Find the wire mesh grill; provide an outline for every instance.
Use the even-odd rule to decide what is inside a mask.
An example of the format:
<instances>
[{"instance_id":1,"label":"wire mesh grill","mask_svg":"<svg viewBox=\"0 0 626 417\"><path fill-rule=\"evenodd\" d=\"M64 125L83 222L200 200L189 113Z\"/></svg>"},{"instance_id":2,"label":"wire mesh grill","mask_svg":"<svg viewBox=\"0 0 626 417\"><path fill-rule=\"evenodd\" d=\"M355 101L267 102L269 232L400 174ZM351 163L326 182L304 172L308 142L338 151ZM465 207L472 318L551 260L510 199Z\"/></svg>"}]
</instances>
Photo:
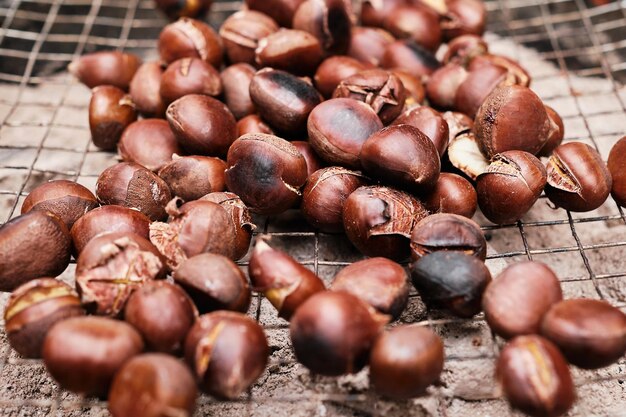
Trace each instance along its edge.
<instances>
[{"instance_id":1,"label":"wire mesh grill","mask_svg":"<svg viewBox=\"0 0 626 417\"><path fill-rule=\"evenodd\" d=\"M116 162L115 155L96 150L90 143L87 116L88 90L63 71L68 62L82 54L105 49L123 50L153 57L156 40L165 20L155 11L151 0L0 0L0 142L0 223L18 215L23 199L34 186L51 179L73 179L93 190L99 172ZM582 0L488 0L491 50L513 57L529 67L536 92L565 118L566 140L581 140L597 148L605 160L613 143L626 133L626 88L626 2L613 2L596 8ZM268 370L246 394L234 402L220 402L203 395L197 415L442 415L517 415L500 399L492 381L493 361L503 343L491 333L482 316L467 320L456 319L436 311L428 312L413 291L408 309L399 322L415 322L431 327L445 338L446 364L441 384L422 399L404 403L388 402L375 396L367 387L367 371L337 379L313 376L295 362L290 346L287 322L277 318L272 306L257 293L249 313L266 328L272 352ZM626 310L626 215L612 200L591 213L578 214L552 209L544 196L523 220L513 225L493 226L480 215L476 215L490 241L487 264L494 274L509 263L525 259L544 261L558 272L566 297L602 298ZM39 361L21 359L9 348L3 326L0 332L0 415L106 415L106 403L79 397L58 389ZM274 218L255 218L260 232L271 234L275 246L286 250L329 282L339 268L361 258L342 235L318 233L308 227L296 210ZM571 415L626 415L625 360L597 372L573 370L580 398ZM215 3L209 22L216 26L242 2L224 1ZM74 264L61 277L72 284ZM3 306L8 295L0 295ZM246 269L246 257L240 265Z\"/></svg>"}]
</instances>

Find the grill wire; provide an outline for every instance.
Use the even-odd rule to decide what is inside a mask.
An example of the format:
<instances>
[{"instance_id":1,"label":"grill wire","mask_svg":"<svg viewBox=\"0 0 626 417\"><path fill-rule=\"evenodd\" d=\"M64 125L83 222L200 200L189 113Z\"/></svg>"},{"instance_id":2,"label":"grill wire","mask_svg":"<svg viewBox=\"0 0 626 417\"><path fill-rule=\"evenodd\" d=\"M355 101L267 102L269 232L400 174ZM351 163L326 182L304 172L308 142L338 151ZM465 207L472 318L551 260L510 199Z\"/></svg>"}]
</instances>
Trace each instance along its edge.
<instances>
[{"instance_id":1,"label":"grill wire","mask_svg":"<svg viewBox=\"0 0 626 417\"><path fill-rule=\"evenodd\" d=\"M156 38L166 21L154 10L152 0L0 0L0 224L18 215L24 197L37 185L51 179L73 179L93 190L99 172L116 162L114 154L97 151L90 143L86 107L90 92L64 71L67 63L85 53L114 49L155 57ZM288 324L256 293L249 313L265 327L272 352L268 370L248 393L232 403L201 396L197 415L356 415L516 415L499 396L492 383L493 362L503 342L490 332L481 315L469 320L452 318L441 312L428 312L413 290L408 310L400 320L430 326L445 338L446 365L441 384L430 391L428 397L405 403L388 402L367 391L367 371L335 380L311 375L293 359L288 338ZM613 143L626 133L626 1L614 2L596 8L584 0L488 0L490 41L503 42L502 36L514 40L501 46L507 54L523 63L531 58L552 64L532 73L534 86L544 101L562 114L566 128L566 140L581 140L597 148L605 160ZM487 264L494 273L510 262L528 259L544 261L557 270L566 296L605 299L626 311L626 215L610 198L603 207L587 214L553 210L543 196L524 220L512 225L494 226L477 216L491 244ZM0 416L27 415L107 415L105 402L82 398L59 389L46 374L41 361L21 359L8 347L3 322L0 331ZM272 219L257 217L258 232L272 235L273 245L283 249L322 276L327 284L338 269L360 258L343 236L318 233L308 227L295 210ZM580 398L571 415L626 415L626 360L597 372L573 370ZM216 1L209 21L215 27L241 6L241 2ZM74 267L72 263L61 279L72 284ZM4 305L9 294L0 294L0 305ZM247 270L247 257L239 264Z\"/></svg>"}]
</instances>

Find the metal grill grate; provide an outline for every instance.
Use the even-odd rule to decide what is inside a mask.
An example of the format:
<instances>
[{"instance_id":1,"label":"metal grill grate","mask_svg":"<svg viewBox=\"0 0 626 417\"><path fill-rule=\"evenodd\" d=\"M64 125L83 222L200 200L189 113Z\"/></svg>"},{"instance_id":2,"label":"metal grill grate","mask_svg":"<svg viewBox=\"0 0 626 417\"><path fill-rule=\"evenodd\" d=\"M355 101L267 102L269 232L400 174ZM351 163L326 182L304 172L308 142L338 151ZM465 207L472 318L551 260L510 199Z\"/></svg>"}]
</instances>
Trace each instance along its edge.
<instances>
[{"instance_id":1,"label":"metal grill grate","mask_svg":"<svg viewBox=\"0 0 626 417\"><path fill-rule=\"evenodd\" d=\"M68 62L84 53L107 49L118 49L155 57L156 37L166 21L153 10L152 0L0 0L0 82L0 152L0 223L18 215L22 200L34 186L51 179L74 179L92 190L99 172L116 162L113 154L101 152L91 146L87 121L88 90L63 71ZM606 160L612 144L626 132L626 1L595 7L582 0L489 0L490 32L487 36L493 51L513 57L529 67L537 93L564 117L567 140L581 140L595 146ZM337 379L312 376L295 361L290 348L287 322L277 318L272 307L257 294L249 313L265 327L273 354L267 371L245 396L234 402L220 402L203 395L197 415L404 415L516 415L498 396L492 381L493 362L503 342L492 335L481 315L471 320L456 319L439 312L427 312L415 292L400 322L417 322L431 327L445 338L446 364L441 385L424 398L405 403L386 402L367 390L367 372ZM528 258L543 261L558 271L566 297L603 298L626 310L626 215L611 199L595 212L578 214L552 209L543 196L523 221L507 226L493 226L477 214L491 243L487 263L494 274L509 263ZM58 389L39 361L20 359L8 346L3 324L0 333L0 415L106 415L106 403L83 399ZM260 232L272 234L274 245L286 250L329 282L338 269L361 257L343 236L314 232L295 211L271 219L256 218ZM625 360L597 372L573 370L580 398L571 415L626 415ZM214 26L239 7L241 2L215 2L210 19ZM61 277L71 284L74 264ZM4 305L8 294L0 294L0 304Z\"/></svg>"}]
</instances>

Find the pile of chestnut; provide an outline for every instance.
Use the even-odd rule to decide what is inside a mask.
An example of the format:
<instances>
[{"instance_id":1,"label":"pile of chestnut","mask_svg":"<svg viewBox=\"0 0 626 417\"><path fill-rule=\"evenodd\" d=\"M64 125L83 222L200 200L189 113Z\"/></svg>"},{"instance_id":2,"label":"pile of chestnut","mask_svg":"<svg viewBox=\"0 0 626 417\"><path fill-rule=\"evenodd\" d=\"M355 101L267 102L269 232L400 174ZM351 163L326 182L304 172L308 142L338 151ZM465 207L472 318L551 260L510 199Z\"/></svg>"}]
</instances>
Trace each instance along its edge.
<instances>
[{"instance_id":1,"label":"pile of chestnut","mask_svg":"<svg viewBox=\"0 0 626 417\"><path fill-rule=\"evenodd\" d=\"M577 212L598 209L612 191L616 202L626 206L626 137L615 146L607 166L593 148L578 142L563 143L563 120L529 88L531 78L518 62L490 53L483 38L486 10L479 0L364 0L357 14L347 0L246 0L246 8L227 18L218 32L193 16L209 10L211 1L157 1L176 20L163 28L158 43L160 61L143 63L133 54L97 51L72 62L69 70L93 91L88 114L93 143L103 150L117 150L122 161L101 173L94 193L79 184L59 179L36 187L24 201L21 215L0 228L0 291L13 291L4 314L9 343L22 357L41 358L61 388L107 399L113 416L192 415L198 389L221 399L236 399L264 372L270 351L262 326L246 315L253 290L263 294L289 324L296 359L316 374L336 376L369 368L372 390L389 399L408 399L422 394L441 377L444 358L443 341L431 329L415 324L384 327L404 312L411 282L426 305L466 319L482 312L494 333L509 340L497 361L497 378L512 406L535 416L559 416L572 406L575 395L568 362L582 368L600 368L618 360L626 351L626 314L604 302L584 299L564 300L557 275L544 265L533 261L512 265L493 281L485 264L487 244L480 227L471 219L478 207L494 224L516 223L544 192L556 206ZM255 227L250 213L270 216L299 207L308 223L324 233L343 233L367 258L339 271L329 288L317 275L258 235L249 262L249 279L234 262L247 255ZM76 258L75 289L55 278ZM410 273L399 263L411 258Z\"/></svg>"}]
</instances>

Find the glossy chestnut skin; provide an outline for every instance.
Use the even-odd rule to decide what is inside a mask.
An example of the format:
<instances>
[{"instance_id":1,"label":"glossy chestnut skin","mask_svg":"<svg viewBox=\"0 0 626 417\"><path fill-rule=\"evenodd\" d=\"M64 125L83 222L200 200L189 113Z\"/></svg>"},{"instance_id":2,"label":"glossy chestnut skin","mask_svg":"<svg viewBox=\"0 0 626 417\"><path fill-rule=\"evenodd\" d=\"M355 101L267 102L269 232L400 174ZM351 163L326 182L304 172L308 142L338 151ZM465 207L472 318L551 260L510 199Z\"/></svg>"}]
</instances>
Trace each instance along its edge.
<instances>
[{"instance_id":1,"label":"glossy chestnut skin","mask_svg":"<svg viewBox=\"0 0 626 417\"><path fill-rule=\"evenodd\" d=\"M489 95L479 109L475 119L475 134L485 154L490 157L509 150L522 150L535 155L541 150L547 141L550 128L550 120L547 114L545 107L539 97L531 90L525 87L513 85L496 89Z\"/></svg>"},{"instance_id":2,"label":"glossy chestnut skin","mask_svg":"<svg viewBox=\"0 0 626 417\"><path fill-rule=\"evenodd\" d=\"M230 310L245 313L249 308L251 296L250 289L245 275L233 261L221 255L204 253L192 257L182 262L174 274L174 281L185 289L194 302L201 314L219 310Z\"/></svg>"},{"instance_id":3,"label":"glossy chestnut skin","mask_svg":"<svg viewBox=\"0 0 626 417\"><path fill-rule=\"evenodd\" d=\"M309 114L321 101L319 94L312 85L302 79L284 71L268 69L264 69L256 73L250 85L250 95L259 112L260 116L274 128L280 131L291 134L299 133L305 130Z\"/></svg>"},{"instance_id":4,"label":"glossy chestnut skin","mask_svg":"<svg viewBox=\"0 0 626 417\"><path fill-rule=\"evenodd\" d=\"M288 72L297 75L308 75L313 74L322 60L324 54L319 41L316 37L309 33L301 30L289 29L281 29L260 40L256 52L255 62L261 67L269 67Z\"/></svg>"},{"instance_id":5,"label":"glossy chestnut skin","mask_svg":"<svg viewBox=\"0 0 626 417\"><path fill-rule=\"evenodd\" d=\"M225 105L214 98L203 95L192 94L184 96L170 104L166 113L167 120L181 147L190 154L223 157L237 136L236 121L233 115Z\"/></svg>"},{"instance_id":6,"label":"glossy chestnut skin","mask_svg":"<svg viewBox=\"0 0 626 417\"><path fill-rule=\"evenodd\" d=\"M263 372L268 361L269 349L263 329L256 321L241 313L222 311L218 311L200 316L186 338L185 347L185 358L202 390L217 398L232 399L237 397L249 387Z\"/></svg>"},{"instance_id":7,"label":"glossy chestnut skin","mask_svg":"<svg viewBox=\"0 0 626 417\"><path fill-rule=\"evenodd\" d=\"M295 146L305 159L307 167L307 178L310 178L312 174L320 169L325 165L321 159L317 155L309 143L305 141L291 141L292 145Z\"/></svg>"},{"instance_id":8,"label":"glossy chestnut skin","mask_svg":"<svg viewBox=\"0 0 626 417\"><path fill-rule=\"evenodd\" d=\"M258 46L260 40L279 30L278 24L270 17L263 13L252 10L241 10L228 17L223 23L219 31L220 36L223 41L225 52L232 64L243 63L255 65L255 52Z\"/></svg>"},{"instance_id":9,"label":"glossy chestnut skin","mask_svg":"<svg viewBox=\"0 0 626 417\"><path fill-rule=\"evenodd\" d=\"M376 337L388 319L376 313L368 305L352 294L342 291L324 291L316 294L306 300L296 311L291 320L290 329L292 344L298 361L314 373L327 376L335 376L358 372L367 364L369 352Z\"/></svg>"},{"instance_id":10,"label":"glossy chestnut skin","mask_svg":"<svg viewBox=\"0 0 626 417\"><path fill-rule=\"evenodd\" d=\"M272 135L276 135L272 128L267 125L257 114L252 114L242 118L236 124L238 137L248 134L256 133L260 133Z\"/></svg>"},{"instance_id":11,"label":"glossy chestnut skin","mask_svg":"<svg viewBox=\"0 0 626 417\"><path fill-rule=\"evenodd\" d=\"M477 194L472 184L464 178L455 174L442 172L434 188L425 195L421 196L420 200L429 212L434 213L450 213L466 217L471 219L475 213L477 208Z\"/></svg>"},{"instance_id":12,"label":"glossy chestnut skin","mask_svg":"<svg viewBox=\"0 0 626 417\"><path fill-rule=\"evenodd\" d=\"M251 256L249 266L249 274L252 285L256 290L262 292L267 299L278 311L278 315L286 320L290 320L295 311L312 295L325 290L325 286L321 279L313 272L299 263L285 252L273 248L266 242L270 240L261 236L257 241Z\"/></svg>"},{"instance_id":13,"label":"glossy chestnut skin","mask_svg":"<svg viewBox=\"0 0 626 417\"><path fill-rule=\"evenodd\" d=\"M79 255L90 240L99 235L106 233L122 232L133 233L148 239L150 219L145 215L139 211L116 205L110 205L97 208L89 212L76 221L74 225L70 230L74 255Z\"/></svg>"},{"instance_id":14,"label":"glossy chestnut skin","mask_svg":"<svg viewBox=\"0 0 626 417\"><path fill-rule=\"evenodd\" d=\"M439 176L441 166L439 154L432 141L418 129L409 125L393 125L375 133L366 140L361 150L360 157L364 170L373 177L398 186L411 192L427 191L433 188Z\"/></svg>"},{"instance_id":15,"label":"glossy chestnut skin","mask_svg":"<svg viewBox=\"0 0 626 417\"><path fill-rule=\"evenodd\" d=\"M89 107L89 124L92 140L96 147L106 150L114 150L125 128L137 119L137 116L134 105L130 96L120 89L116 87L107 85L101 85L93 89Z\"/></svg>"},{"instance_id":16,"label":"glossy chestnut skin","mask_svg":"<svg viewBox=\"0 0 626 417\"><path fill-rule=\"evenodd\" d=\"M43 358L45 366L50 374L58 383L64 389L81 394L105 397L116 372L120 369L127 360L137 355L143 351L144 345L140 335L133 327L124 322L102 317L85 316L69 318L56 324L49 332L44 342L43 349Z\"/></svg>"},{"instance_id":17,"label":"glossy chestnut skin","mask_svg":"<svg viewBox=\"0 0 626 417\"><path fill-rule=\"evenodd\" d=\"M209 193L224 191L225 187L225 174L226 164L223 160L214 157L194 156L179 157L175 156L173 160L160 169L158 174L168 185L172 194L186 201L196 200Z\"/></svg>"},{"instance_id":18,"label":"glossy chestnut skin","mask_svg":"<svg viewBox=\"0 0 626 417\"><path fill-rule=\"evenodd\" d=\"M130 82L141 64L141 60L137 56L117 51L102 51L93 53L86 54L69 64L68 71L88 87L93 88L102 85L109 85L114 86L122 90L128 90Z\"/></svg>"},{"instance_id":19,"label":"glossy chestnut skin","mask_svg":"<svg viewBox=\"0 0 626 417\"><path fill-rule=\"evenodd\" d=\"M475 118L481 106L494 91L500 87L502 88L515 84L514 77L510 77L506 68L498 65L488 65L472 70L466 73L460 72L453 72L446 75L450 76L449 81L453 81L451 92L456 91L452 108L469 116ZM532 100L529 104L536 103L536 100ZM532 127L536 129L539 127Z\"/></svg>"},{"instance_id":20,"label":"glossy chestnut skin","mask_svg":"<svg viewBox=\"0 0 626 417\"><path fill-rule=\"evenodd\" d=\"M237 139L229 150L227 159L226 182L228 189L237 194L251 211L266 215L277 214L291 208L301 195L300 189L305 183L307 176L307 168L305 159L295 147L288 142L275 136L260 134L248 134Z\"/></svg>"},{"instance_id":21,"label":"glossy chestnut skin","mask_svg":"<svg viewBox=\"0 0 626 417\"><path fill-rule=\"evenodd\" d=\"M611 192L612 184L611 174L598 152L589 145L579 142L572 142L558 146L554 151L547 165L547 185L545 190L546 194L552 203L567 210L579 212L591 211L601 206L606 200Z\"/></svg>"},{"instance_id":22,"label":"glossy chestnut skin","mask_svg":"<svg viewBox=\"0 0 626 417\"><path fill-rule=\"evenodd\" d=\"M348 98L364 102L370 106L378 115L385 126L390 123L401 114L405 104L407 93L399 77L394 73L379 69L371 69L362 71L347 78L340 82L333 94L333 98Z\"/></svg>"},{"instance_id":23,"label":"glossy chestnut skin","mask_svg":"<svg viewBox=\"0 0 626 417\"><path fill-rule=\"evenodd\" d=\"M462 66L456 63L449 63L439 68L431 74L426 85L426 91L429 101L433 107L441 109L449 109L455 107L457 94L461 86L469 76L469 72Z\"/></svg>"},{"instance_id":24,"label":"glossy chestnut skin","mask_svg":"<svg viewBox=\"0 0 626 417\"><path fill-rule=\"evenodd\" d=\"M442 34L439 21L439 17L433 10L421 5L418 4L410 6L403 6L395 8L387 15L383 21L383 27L396 37L400 39L410 38L420 45L433 52L437 50L442 40Z\"/></svg>"},{"instance_id":25,"label":"glossy chestnut skin","mask_svg":"<svg viewBox=\"0 0 626 417\"><path fill-rule=\"evenodd\" d=\"M443 308L459 317L469 318L481 312L481 302L484 290L492 279L490 273L485 265L479 258L457 251L438 251L422 257L411 265L411 275L413 284L428 307Z\"/></svg>"},{"instance_id":26,"label":"glossy chestnut skin","mask_svg":"<svg viewBox=\"0 0 626 417\"><path fill-rule=\"evenodd\" d=\"M96 195L100 203L104 205L119 205L138 210L153 220L158 220L165 217L165 207L171 198L171 194L168 186L164 181L151 171L138 164L129 162L122 162L108 168L101 173L96 184Z\"/></svg>"},{"instance_id":27,"label":"glossy chestnut skin","mask_svg":"<svg viewBox=\"0 0 626 417\"><path fill-rule=\"evenodd\" d=\"M412 40L398 40L388 45L379 64L384 68L391 69L399 68L404 70L414 76L419 77L430 75L441 65L432 53Z\"/></svg>"},{"instance_id":28,"label":"glossy chestnut skin","mask_svg":"<svg viewBox=\"0 0 626 417\"><path fill-rule=\"evenodd\" d=\"M342 269L334 278L330 288L334 291L344 291L356 296L383 314L387 314L394 319L398 318L407 306L409 292L408 275L404 268L395 262L385 258L375 257L356 262Z\"/></svg>"},{"instance_id":29,"label":"glossy chestnut skin","mask_svg":"<svg viewBox=\"0 0 626 417\"><path fill-rule=\"evenodd\" d=\"M468 69L472 72L487 67L499 66L505 69L507 82L525 87L529 87L532 81L530 76L524 67L521 66L519 62L504 56L487 53L473 57L469 62Z\"/></svg>"},{"instance_id":30,"label":"glossy chestnut skin","mask_svg":"<svg viewBox=\"0 0 626 417\"><path fill-rule=\"evenodd\" d=\"M160 89L161 79L164 69L159 62L148 62L141 65L133 77L129 87L129 93L137 111L146 117L153 117L160 118L164 116L166 108L166 104L164 103L159 91Z\"/></svg>"},{"instance_id":31,"label":"glossy chestnut skin","mask_svg":"<svg viewBox=\"0 0 626 417\"><path fill-rule=\"evenodd\" d=\"M325 101L313 109L308 120L309 142L317 154L327 163L344 166L354 169L358 169L362 166L359 157L363 143L373 134L381 129L383 125L375 111L365 103L350 99L340 98Z\"/></svg>"},{"instance_id":32,"label":"glossy chestnut skin","mask_svg":"<svg viewBox=\"0 0 626 417\"><path fill-rule=\"evenodd\" d=\"M143 119L130 124L124 131L118 144L118 152L123 161L128 162L132 162L141 165L150 170L156 172L172 160L173 155L182 153L177 141L167 121L160 119Z\"/></svg>"},{"instance_id":33,"label":"glossy chestnut skin","mask_svg":"<svg viewBox=\"0 0 626 417\"><path fill-rule=\"evenodd\" d=\"M215 68L221 67L223 51L220 38L211 27L201 21L183 17L175 22L171 23L164 27L160 34L158 42L158 48L161 60L168 64L185 57L196 57L202 59Z\"/></svg>"},{"instance_id":34,"label":"glossy chestnut skin","mask_svg":"<svg viewBox=\"0 0 626 417\"><path fill-rule=\"evenodd\" d=\"M281 27L291 27L294 15L299 6L305 1L303 0L245 0L245 3L249 9L265 13L275 20Z\"/></svg>"},{"instance_id":35,"label":"glossy chestnut skin","mask_svg":"<svg viewBox=\"0 0 626 417\"><path fill-rule=\"evenodd\" d=\"M359 172L340 167L329 167L318 170L309 177L302 194L301 210L306 220L314 227L326 232L343 232L343 207L348 196L358 188L369 184L369 179Z\"/></svg>"},{"instance_id":36,"label":"glossy chestnut skin","mask_svg":"<svg viewBox=\"0 0 626 417\"><path fill-rule=\"evenodd\" d=\"M330 98L341 81L353 75L369 68L369 65L351 57L338 55L340 56L332 56L324 60L317 69L314 79L316 87L321 94L326 98Z\"/></svg>"},{"instance_id":37,"label":"glossy chestnut skin","mask_svg":"<svg viewBox=\"0 0 626 417\"><path fill-rule=\"evenodd\" d=\"M485 172L491 163L483 153L475 136L472 132L459 133L461 134L449 142L448 149L448 158L451 164L460 171L471 179L476 180L478 176Z\"/></svg>"},{"instance_id":38,"label":"glossy chestnut skin","mask_svg":"<svg viewBox=\"0 0 626 417\"><path fill-rule=\"evenodd\" d=\"M448 146L449 138L449 128L447 123L442 114L431 108L424 106L420 106L408 110L403 113L393 121L392 125L397 125L406 124L414 127L418 129L432 141L440 156L442 158Z\"/></svg>"},{"instance_id":39,"label":"glossy chestnut skin","mask_svg":"<svg viewBox=\"0 0 626 417\"><path fill-rule=\"evenodd\" d=\"M487 11L484 3L479 0L445 0L446 10L442 21L442 25L443 34L445 39L453 39L459 36L471 34L476 35L481 35L484 33L487 19Z\"/></svg>"},{"instance_id":40,"label":"glossy chestnut skin","mask_svg":"<svg viewBox=\"0 0 626 417\"><path fill-rule=\"evenodd\" d=\"M510 265L495 279L489 284L483 296L483 309L485 313L485 318L491 329L498 335L507 339L526 334L539 334L542 320L549 309L563 299L560 283L554 272L542 262L525 261Z\"/></svg>"},{"instance_id":41,"label":"glossy chestnut skin","mask_svg":"<svg viewBox=\"0 0 626 417\"><path fill-rule=\"evenodd\" d=\"M589 299L572 299L562 301L554 305L543 318L541 325L541 334L557 345L569 362L583 369L594 369L607 366L619 360L626 352L626 316L623 312L604 301Z\"/></svg>"},{"instance_id":42,"label":"glossy chestnut skin","mask_svg":"<svg viewBox=\"0 0 626 417\"><path fill-rule=\"evenodd\" d=\"M552 153L562 142L565 134L563 121L559 114L552 108L548 106L545 106L546 111L550 120L550 129L547 141L537 156L544 156L549 157Z\"/></svg>"},{"instance_id":43,"label":"glossy chestnut skin","mask_svg":"<svg viewBox=\"0 0 626 417\"><path fill-rule=\"evenodd\" d=\"M142 336L148 350L166 353L175 354L182 352L186 336L198 316L198 312L193 302L182 288L168 281L148 281L132 293L126 304L124 311L124 320L133 326Z\"/></svg>"},{"instance_id":44,"label":"glossy chestnut skin","mask_svg":"<svg viewBox=\"0 0 626 417\"><path fill-rule=\"evenodd\" d=\"M31 191L23 202L21 210L21 214L27 213L33 210L47 211L55 215L64 222L68 229L83 215L94 208L98 207L98 203L94 195L85 187L77 183L66 180L53 180L38 186Z\"/></svg>"},{"instance_id":45,"label":"glossy chestnut skin","mask_svg":"<svg viewBox=\"0 0 626 417\"><path fill-rule=\"evenodd\" d=\"M364 254L371 257L379 256L398 261L406 259L410 254L409 239L414 225L428 214L420 202L408 194L384 186L369 186L357 188L346 200L343 212L343 221L346 234L350 241Z\"/></svg>"},{"instance_id":46,"label":"glossy chestnut skin","mask_svg":"<svg viewBox=\"0 0 626 417\"><path fill-rule=\"evenodd\" d=\"M409 109L417 107L423 103L425 98L425 90L421 78L417 77L402 69L395 69L391 71L396 75L397 75L405 88L407 95L405 103L405 109Z\"/></svg>"},{"instance_id":47,"label":"glossy chestnut skin","mask_svg":"<svg viewBox=\"0 0 626 417\"><path fill-rule=\"evenodd\" d=\"M354 26L351 31L351 39L347 55L362 62L378 66L384 54L386 47L395 41L395 37L385 30L380 28Z\"/></svg>"},{"instance_id":48,"label":"glossy chestnut skin","mask_svg":"<svg viewBox=\"0 0 626 417\"><path fill-rule=\"evenodd\" d=\"M140 355L129 360L118 372L113 380L108 399L108 408L113 417L130 417L134 416L155 417L168 415L192 416L196 407L197 387L194 379L188 367L175 358L164 354L155 353Z\"/></svg>"},{"instance_id":49,"label":"glossy chestnut skin","mask_svg":"<svg viewBox=\"0 0 626 417\"><path fill-rule=\"evenodd\" d=\"M76 269L76 288L87 311L93 314L115 317L119 316L123 310L126 302L134 290L138 289L145 283L156 279L165 278L166 272L165 261L157 249L146 239L137 235L126 233L108 233L91 239L78 257Z\"/></svg>"},{"instance_id":50,"label":"glossy chestnut skin","mask_svg":"<svg viewBox=\"0 0 626 417\"><path fill-rule=\"evenodd\" d=\"M539 159L531 154L521 151L507 151L494 156L486 171L477 177L476 188L478 199L478 204L486 218L497 224L504 224L513 223L517 221L530 210L541 194L547 182L547 176L545 168Z\"/></svg>"},{"instance_id":51,"label":"glossy chestnut skin","mask_svg":"<svg viewBox=\"0 0 626 417\"><path fill-rule=\"evenodd\" d=\"M423 219L415 225L411 235L411 256L414 262L422 257L438 251L458 251L477 258L483 261L486 259L487 243L479 225L467 218L453 214L446 214L443 213L431 215Z\"/></svg>"},{"instance_id":52,"label":"glossy chestnut skin","mask_svg":"<svg viewBox=\"0 0 626 417\"><path fill-rule=\"evenodd\" d=\"M382 27L385 18L394 10L399 7L403 6L412 5L411 0L387 0L383 1L371 0L363 0L361 7L361 21L364 26L369 26Z\"/></svg>"},{"instance_id":53,"label":"glossy chestnut skin","mask_svg":"<svg viewBox=\"0 0 626 417\"><path fill-rule=\"evenodd\" d=\"M375 391L380 395L397 400L404 400L425 394L426 388L438 381L444 366L444 347L441 338L432 331L425 327L404 325L396 327L380 335L376 340L372 348L369 361L370 371L370 381Z\"/></svg>"},{"instance_id":54,"label":"glossy chestnut skin","mask_svg":"<svg viewBox=\"0 0 626 417\"><path fill-rule=\"evenodd\" d=\"M168 104L183 96L190 94L200 94L212 96L219 96L222 92L222 85L219 73L215 68L206 62L199 58L193 57L186 57L175 61L170 64L162 74L160 88L160 94L164 101Z\"/></svg>"},{"instance_id":55,"label":"glossy chestnut skin","mask_svg":"<svg viewBox=\"0 0 626 417\"><path fill-rule=\"evenodd\" d=\"M293 28L311 33L317 38L324 51L330 54L345 54L349 46L352 26L351 17L344 1L345 0L305 0L298 8L293 19Z\"/></svg>"},{"instance_id":56,"label":"glossy chestnut skin","mask_svg":"<svg viewBox=\"0 0 626 417\"><path fill-rule=\"evenodd\" d=\"M42 348L45 337L51 327L58 322L74 316L84 315L78 296L68 285L53 278L40 278L26 283L15 289L7 301L4 313L5 327L9 344L22 356L28 358L40 358L42 354Z\"/></svg>"},{"instance_id":57,"label":"glossy chestnut skin","mask_svg":"<svg viewBox=\"0 0 626 417\"><path fill-rule=\"evenodd\" d=\"M567 363L555 345L538 335L528 335L517 337L507 344L502 351L497 362L496 376L511 406L531 416L555 417L566 413L574 403L575 397L575 390L570 372Z\"/></svg>"},{"instance_id":58,"label":"glossy chestnut skin","mask_svg":"<svg viewBox=\"0 0 626 417\"><path fill-rule=\"evenodd\" d=\"M33 279L48 276L56 276L62 273L69 264L71 252L71 241L68 228L61 219L47 211L34 210L9 221L0 227L0 291L12 291L19 286Z\"/></svg>"},{"instance_id":59,"label":"glossy chestnut skin","mask_svg":"<svg viewBox=\"0 0 626 417\"><path fill-rule=\"evenodd\" d=\"M617 204L623 207L626 206L626 137L623 137L614 145L610 152L608 160L608 169L613 179L612 188L612 195Z\"/></svg>"},{"instance_id":60,"label":"glossy chestnut skin","mask_svg":"<svg viewBox=\"0 0 626 417\"><path fill-rule=\"evenodd\" d=\"M448 48L442 60L445 65L451 62L465 65L469 63L474 57L483 55L488 52L488 45L484 39L478 35L466 34L455 38L448 42Z\"/></svg>"},{"instance_id":61,"label":"glossy chestnut skin","mask_svg":"<svg viewBox=\"0 0 626 417\"><path fill-rule=\"evenodd\" d=\"M250 96L249 89L253 77L256 72L255 68L248 64L240 63L228 67L221 72L221 78L224 91L224 96L225 102L232 113L238 120L254 113L256 108Z\"/></svg>"},{"instance_id":62,"label":"glossy chestnut skin","mask_svg":"<svg viewBox=\"0 0 626 417\"><path fill-rule=\"evenodd\" d=\"M201 16L210 10L210 9L214 0L155 0L156 6L172 20L182 17L196 17Z\"/></svg>"}]
</instances>

